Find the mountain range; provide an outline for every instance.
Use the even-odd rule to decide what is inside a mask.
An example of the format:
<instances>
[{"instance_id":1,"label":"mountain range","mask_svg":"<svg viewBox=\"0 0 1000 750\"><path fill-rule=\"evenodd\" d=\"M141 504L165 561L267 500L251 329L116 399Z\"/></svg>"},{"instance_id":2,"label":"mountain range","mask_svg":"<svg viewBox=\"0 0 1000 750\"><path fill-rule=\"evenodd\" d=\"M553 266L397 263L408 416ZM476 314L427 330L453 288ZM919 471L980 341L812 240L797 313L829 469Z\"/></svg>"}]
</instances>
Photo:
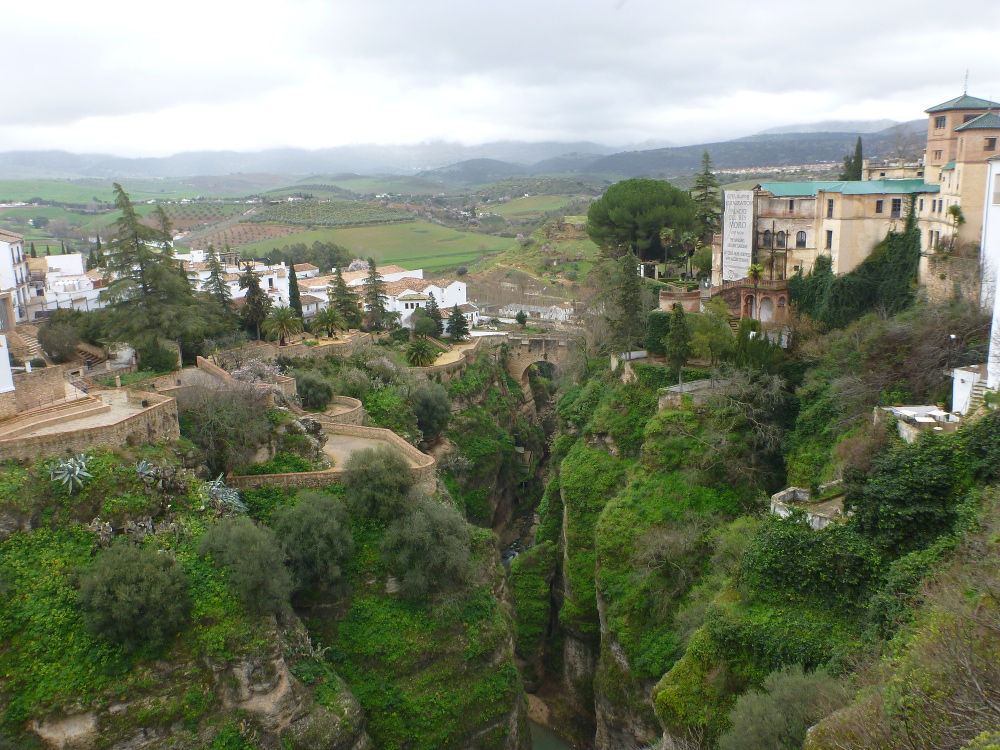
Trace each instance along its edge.
<instances>
[{"instance_id":1,"label":"mountain range","mask_svg":"<svg viewBox=\"0 0 1000 750\"><path fill-rule=\"evenodd\" d=\"M471 146L440 141L413 145L354 145L315 150L287 148L250 152L214 151L186 152L164 157L127 158L104 154L75 154L62 151L24 151L0 153L0 179L73 179L180 178L195 175L220 175L274 173L294 175L346 172L365 174L405 174L458 185L481 184L517 175L560 174L597 174L628 177L676 175L698 169L703 151L708 151L717 170L837 162L854 147L858 135L863 137L867 155L889 155L901 150L920 153L925 120L902 123L883 121L828 122L775 128L753 135L717 143L649 148L663 142L646 142L628 151L592 142L527 142L504 141ZM891 123L878 131L872 128Z\"/></svg>"}]
</instances>

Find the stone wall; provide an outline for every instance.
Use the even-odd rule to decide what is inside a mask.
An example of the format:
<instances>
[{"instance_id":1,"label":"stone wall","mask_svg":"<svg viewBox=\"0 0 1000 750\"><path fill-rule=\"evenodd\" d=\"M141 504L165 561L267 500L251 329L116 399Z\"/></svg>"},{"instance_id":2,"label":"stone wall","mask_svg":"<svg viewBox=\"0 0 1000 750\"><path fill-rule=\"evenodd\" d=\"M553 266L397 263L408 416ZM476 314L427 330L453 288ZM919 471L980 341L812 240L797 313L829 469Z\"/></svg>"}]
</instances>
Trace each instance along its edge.
<instances>
[{"instance_id":1,"label":"stone wall","mask_svg":"<svg viewBox=\"0 0 1000 750\"><path fill-rule=\"evenodd\" d=\"M322 424L338 424L362 426L364 424L366 413L360 400L344 396L336 396L331 400L331 405L344 407L349 410L338 414L305 414L314 418Z\"/></svg>"},{"instance_id":2,"label":"stone wall","mask_svg":"<svg viewBox=\"0 0 1000 750\"><path fill-rule=\"evenodd\" d=\"M18 437L0 441L0 460L32 460L46 456L73 455L95 448L114 448L176 440L180 437L176 401L172 398L160 394L128 391L127 398L129 402L139 404L145 400L147 407L116 422L92 427L28 437Z\"/></svg>"},{"instance_id":3,"label":"stone wall","mask_svg":"<svg viewBox=\"0 0 1000 750\"><path fill-rule=\"evenodd\" d=\"M920 261L918 278L922 287L922 296L931 303L940 304L956 300L976 304L980 298L981 276L979 259L975 257L971 258L950 256L943 254L922 254Z\"/></svg>"},{"instance_id":4,"label":"stone wall","mask_svg":"<svg viewBox=\"0 0 1000 750\"><path fill-rule=\"evenodd\" d=\"M435 470L436 464L435 459L412 446L395 433L387 429L345 424L335 424L323 422L324 432L330 435L345 435L378 440L389 443L398 449L417 466L411 466L410 471L416 486L428 493L433 492L436 482ZM269 485L285 487L318 489L332 484L340 484L343 480L344 470L341 466L321 471L263 475L227 476L226 485L238 489L249 489Z\"/></svg>"},{"instance_id":5,"label":"stone wall","mask_svg":"<svg viewBox=\"0 0 1000 750\"><path fill-rule=\"evenodd\" d=\"M356 332L351 334L349 339L330 341L323 341L313 346L308 346L300 342L280 346L275 342L251 342L241 347L241 354L246 357L251 357L268 361L273 360L280 356L293 357L327 357L332 356L344 358L352 355L357 347L367 342L374 342L373 334Z\"/></svg>"},{"instance_id":6,"label":"stone wall","mask_svg":"<svg viewBox=\"0 0 1000 750\"><path fill-rule=\"evenodd\" d=\"M36 369L30 373L20 373L13 376L15 391L0 394L0 419L11 418L22 412L37 408L65 398L66 394L62 369L58 367Z\"/></svg>"}]
</instances>

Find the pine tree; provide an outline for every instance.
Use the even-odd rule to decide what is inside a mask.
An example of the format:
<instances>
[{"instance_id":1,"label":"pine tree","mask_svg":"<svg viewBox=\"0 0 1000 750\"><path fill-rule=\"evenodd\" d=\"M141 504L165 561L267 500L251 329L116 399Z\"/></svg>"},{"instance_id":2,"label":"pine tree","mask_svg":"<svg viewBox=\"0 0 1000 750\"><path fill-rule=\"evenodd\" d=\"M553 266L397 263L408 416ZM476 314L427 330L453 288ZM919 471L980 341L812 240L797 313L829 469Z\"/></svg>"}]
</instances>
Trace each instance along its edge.
<instances>
[{"instance_id":1,"label":"pine tree","mask_svg":"<svg viewBox=\"0 0 1000 750\"><path fill-rule=\"evenodd\" d=\"M194 338L203 333L206 325L188 281L178 273L179 264L173 256L170 245L158 248L161 232L144 224L121 185L114 183L115 205L123 215L115 221L116 230L110 241L105 274L108 284L104 294L109 303L109 331L113 340L129 342L139 349L158 349L162 339L177 340L187 337Z\"/></svg>"},{"instance_id":2,"label":"pine tree","mask_svg":"<svg viewBox=\"0 0 1000 750\"><path fill-rule=\"evenodd\" d=\"M231 292L224 278L224 270L213 245L209 245L207 253L207 262L209 270L209 275L202 286L202 291L207 292L219 306L227 317L231 315L232 309L232 297Z\"/></svg>"},{"instance_id":3,"label":"pine tree","mask_svg":"<svg viewBox=\"0 0 1000 750\"><path fill-rule=\"evenodd\" d=\"M855 181L859 181L862 179L863 165L863 148L861 136L859 136L856 143L854 154L845 156L843 166L843 170L840 176L840 180Z\"/></svg>"},{"instance_id":4,"label":"pine tree","mask_svg":"<svg viewBox=\"0 0 1000 750\"><path fill-rule=\"evenodd\" d=\"M357 328L360 324L360 314L357 297L346 284L340 267L336 267L334 281L328 292L328 303L339 311L350 328Z\"/></svg>"},{"instance_id":5,"label":"pine tree","mask_svg":"<svg viewBox=\"0 0 1000 750\"><path fill-rule=\"evenodd\" d=\"M629 352L643 337L644 310L642 297L643 281L637 271L639 260L634 254L628 253L613 263L610 320L613 340L618 352Z\"/></svg>"},{"instance_id":6,"label":"pine tree","mask_svg":"<svg viewBox=\"0 0 1000 750\"><path fill-rule=\"evenodd\" d=\"M426 309L427 317L431 319L435 324L436 328L435 336L440 336L443 332L443 325L441 312L433 292L429 293L429 300Z\"/></svg>"},{"instance_id":7,"label":"pine tree","mask_svg":"<svg viewBox=\"0 0 1000 750\"><path fill-rule=\"evenodd\" d=\"M669 332L664 339L664 346L666 359L670 365L678 369L678 384L683 386L683 367L691 356L691 335L686 322L682 305L674 302Z\"/></svg>"},{"instance_id":8,"label":"pine tree","mask_svg":"<svg viewBox=\"0 0 1000 750\"><path fill-rule=\"evenodd\" d=\"M702 156L702 169L696 179L692 193L692 197L697 205L697 218L704 228L704 235L720 231L721 205L719 184L712 170L712 164L710 156L706 149Z\"/></svg>"},{"instance_id":9,"label":"pine tree","mask_svg":"<svg viewBox=\"0 0 1000 750\"><path fill-rule=\"evenodd\" d=\"M255 333L256 339L260 341L261 326L267 318L272 306L271 300L261 287L259 274L254 273L252 264L248 262L239 280L240 289L246 289L245 302L241 315L245 325Z\"/></svg>"},{"instance_id":10,"label":"pine tree","mask_svg":"<svg viewBox=\"0 0 1000 750\"><path fill-rule=\"evenodd\" d=\"M33 241L30 245L30 256L33 258L37 258L37 252L34 244Z\"/></svg>"},{"instance_id":11,"label":"pine tree","mask_svg":"<svg viewBox=\"0 0 1000 750\"><path fill-rule=\"evenodd\" d=\"M363 284L363 298L365 306L372 328L379 330L383 329L387 322L387 311L386 307L387 299L384 280L377 270L374 259L368 258L369 269L368 275Z\"/></svg>"},{"instance_id":12,"label":"pine tree","mask_svg":"<svg viewBox=\"0 0 1000 750\"><path fill-rule=\"evenodd\" d=\"M457 304L451 310L448 321L447 330L450 337L455 341L463 341L468 336L469 330L467 320Z\"/></svg>"},{"instance_id":13,"label":"pine tree","mask_svg":"<svg viewBox=\"0 0 1000 750\"><path fill-rule=\"evenodd\" d=\"M300 293L293 261L289 261L289 306L299 318L302 318L302 306L300 297Z\"/></svg>"},{"instance_id":14,"label":"pine tree","mask_svg":"<svg viewBox=\"0 0 1000 750\"><path fill-rule=\"evenodd\" d=\"M104 254L103 254L101 237L98 232L96 239L95 247L93 251L94 257L94 267L97 268L104 267L105 263Z\"/></svg>"}]
</instances>

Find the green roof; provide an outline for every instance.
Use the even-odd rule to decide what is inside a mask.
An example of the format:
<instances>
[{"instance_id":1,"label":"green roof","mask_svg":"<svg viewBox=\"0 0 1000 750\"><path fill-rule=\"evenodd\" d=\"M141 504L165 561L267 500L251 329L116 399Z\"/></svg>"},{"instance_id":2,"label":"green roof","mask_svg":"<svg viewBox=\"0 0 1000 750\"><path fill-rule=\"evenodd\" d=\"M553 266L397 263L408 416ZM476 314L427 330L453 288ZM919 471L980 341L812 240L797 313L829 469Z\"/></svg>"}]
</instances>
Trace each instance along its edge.
<instances>
[{"instance_id":1,"label":"green roof","mask_svg":"<svg viewBox=\"0 0 1000 750\"><path fill-rule=\"evenodd\" d=\"M778 197L815 196L819 191L849 195L865 195L927 193L939 192L940 185L926 183L921 179L903 179L899 180L849 181L783 182L773 182L761 183L759 187Z\"/></svg>"},{"instance_id":2,"label":"green roof","mask_svg":"<svg viewBox=\"0 0 1000 750\"><path fill-rule=\"evenodd\" d=\"M941 171L944 171L953 170L955 167L956 162L953 160L942 167L941 166Z\"/></svg>"},{"instance_id":3,"label":"green roof","mask_svg":"<svg viewBox=\"0 0 1000 750\"><path fill-rule=\"evenodd\" d=\"M1000 115L994 112L989 111L978 117L955 128L956 131L988 129L1000 129Z\"/></svg>"},{"instance_id":4,"label":"green roof","mask_svg":"<svg viewBox=\"0 0 1000 750\"><path fill-rule=\"evenodd\" d=\"M963 94L963 95L925 110L927 113L940 112L955 110L981 109L986 110L997 107L1000 107L1000 103L974 97Z\"/></svg>"}]
</instances>

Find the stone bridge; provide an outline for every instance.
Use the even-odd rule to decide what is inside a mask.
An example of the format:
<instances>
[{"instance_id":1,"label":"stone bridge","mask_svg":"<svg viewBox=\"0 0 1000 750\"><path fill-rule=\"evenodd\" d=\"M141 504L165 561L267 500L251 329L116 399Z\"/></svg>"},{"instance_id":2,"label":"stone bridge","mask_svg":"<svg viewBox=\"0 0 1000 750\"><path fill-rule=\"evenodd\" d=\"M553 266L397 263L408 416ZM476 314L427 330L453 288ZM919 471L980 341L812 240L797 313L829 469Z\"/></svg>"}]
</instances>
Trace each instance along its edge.
<instances>
[{"instance_id":1,"label":"stone bridge","mask_svg":"<svg viewBox=\"0 0 1000 750\"><path fill-rule=\"evenodd\" d=\"M508 343L510 348L507 366L508 373L519 382L526 393L530 393L527 372L531 365L540 362L550 362L557 368L562 368L569 364L569 342L564 339L524 336L509 336Z\"/></svg>"}]
</instances>

